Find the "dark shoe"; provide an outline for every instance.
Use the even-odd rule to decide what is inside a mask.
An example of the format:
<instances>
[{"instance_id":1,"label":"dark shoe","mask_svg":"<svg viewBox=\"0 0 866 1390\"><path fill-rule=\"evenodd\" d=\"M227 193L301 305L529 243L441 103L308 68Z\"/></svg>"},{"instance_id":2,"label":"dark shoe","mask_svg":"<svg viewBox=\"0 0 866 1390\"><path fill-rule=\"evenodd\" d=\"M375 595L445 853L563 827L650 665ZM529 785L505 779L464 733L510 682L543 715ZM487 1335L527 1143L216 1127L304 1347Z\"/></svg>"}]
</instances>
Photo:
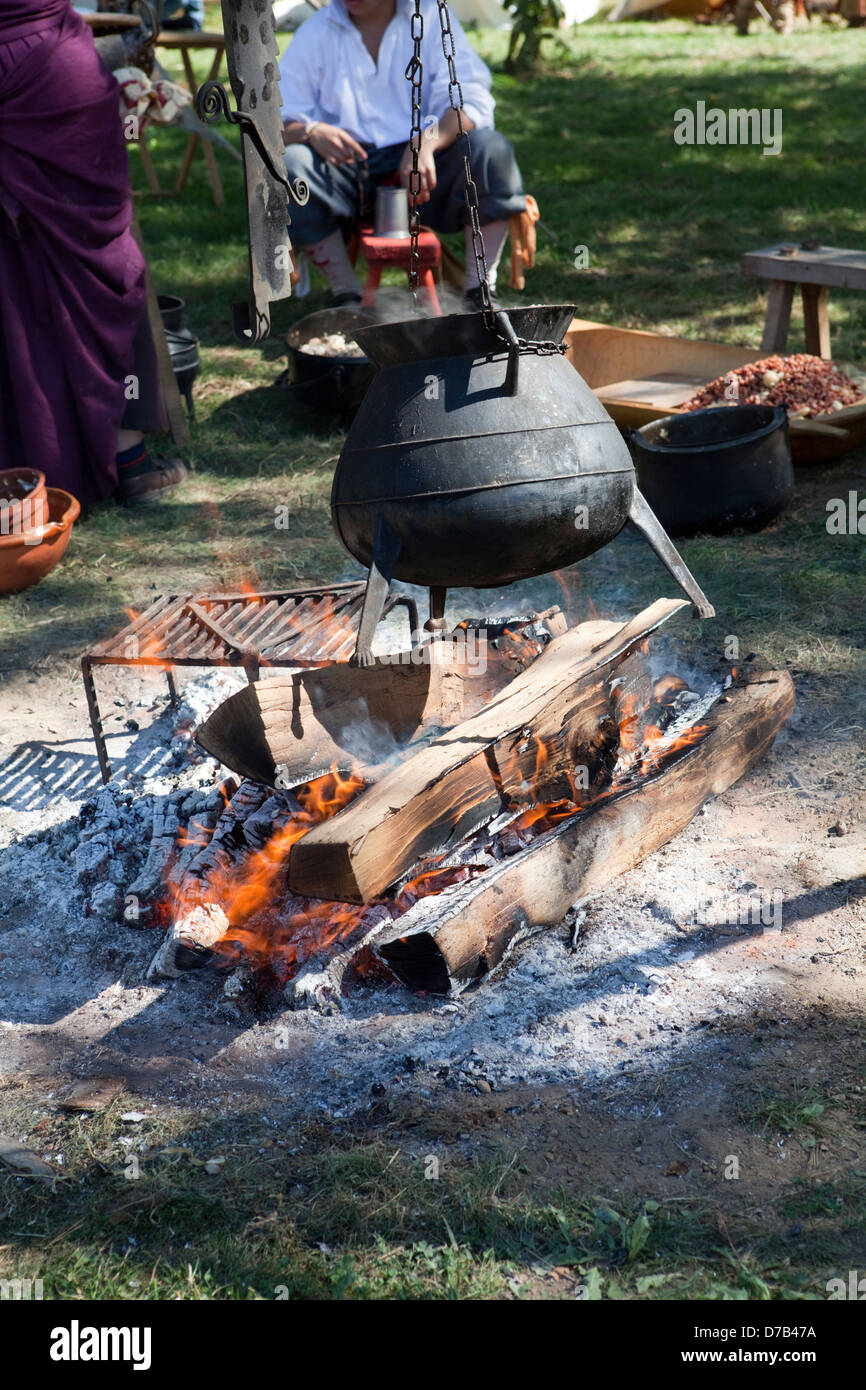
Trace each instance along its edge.
<instances>
[{"instance_id":1,"label":"dark shoe","mask_svg":"<svg viewBox=\"0 0 866 1390\"><path fill-rule=\"evenodd\" d=\"M332 307L336 308L357 305L361 305L361 295L355 292L343 292L332 297Z\"/></svg>"},{"instance_id":2,"label":"dark shoe","mask_svg":"<svg viewBox=\"0 0 866 1390\"><path fill-rule=\"evenodd\" d=\"M118 489L116 494L118 501L128 506L151 499L166 490L184 482L188 475L188 471L182 460L175 458L167 459L160 456L146 454L145 459L130 469L121 469Z\"/></svg>"},{"instance_id":3,"label":"dark shoe","mask_svg":"<svg viewBox=\"0 0 866 1390\"><path fill-rule=\"evenodd\" d=\"M464 304L467 312L481 312L483 307L480 285L468 290L464 294ZM495 310L499 310L501 306L495 292L490 290L490 299L491 307Z\"/></svg>"}]
</instances>

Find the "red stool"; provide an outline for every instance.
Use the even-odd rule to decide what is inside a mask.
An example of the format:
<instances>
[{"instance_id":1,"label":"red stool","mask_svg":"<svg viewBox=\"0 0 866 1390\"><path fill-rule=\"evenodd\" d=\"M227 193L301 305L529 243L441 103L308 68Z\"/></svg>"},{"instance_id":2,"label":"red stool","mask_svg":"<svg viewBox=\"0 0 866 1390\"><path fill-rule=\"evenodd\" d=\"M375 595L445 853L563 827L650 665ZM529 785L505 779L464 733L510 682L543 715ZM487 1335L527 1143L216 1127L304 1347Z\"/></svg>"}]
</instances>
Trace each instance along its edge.
<instances>
[{"instance_id":1,"label":"red stool","mask_svg":"<svg viewBox=\"0 0 866 1390\"><path fill-rule=\"evenodd\" d=\"M387 266L397 266L409 272L410 250L411 244L409 238L393 238L376 236L371 226L362 226L359 231L360 248L363 252L368 266L367 278L362 293L362 305L369 307L374 304L383 269ZM441 317L441 309L436 290L433 270L441 264L441 244L433 232L421 228L418 241L418 257L419 291L425 294L431 313Z\"/></svg>"}]
</instances>

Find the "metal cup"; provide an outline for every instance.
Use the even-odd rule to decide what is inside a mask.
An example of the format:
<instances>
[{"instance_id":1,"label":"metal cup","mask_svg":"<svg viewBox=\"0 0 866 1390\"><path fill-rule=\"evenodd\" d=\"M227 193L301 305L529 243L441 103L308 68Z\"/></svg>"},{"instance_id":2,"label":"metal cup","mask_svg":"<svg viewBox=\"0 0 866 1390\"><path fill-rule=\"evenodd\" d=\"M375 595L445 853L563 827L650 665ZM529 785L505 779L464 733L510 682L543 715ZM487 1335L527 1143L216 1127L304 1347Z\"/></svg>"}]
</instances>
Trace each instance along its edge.
<instances>
[{"instance_id":1,"label":"metal cup","mask_svg":"<svg viewBox=\"0 0 866 1390\"><path fill-rule=\"evenodd\" d=\"M407 192L402 186L379 186L376 191L374 229L375 235L395 239L409 238L409 213Z\"/></svg>"}]
</instances>

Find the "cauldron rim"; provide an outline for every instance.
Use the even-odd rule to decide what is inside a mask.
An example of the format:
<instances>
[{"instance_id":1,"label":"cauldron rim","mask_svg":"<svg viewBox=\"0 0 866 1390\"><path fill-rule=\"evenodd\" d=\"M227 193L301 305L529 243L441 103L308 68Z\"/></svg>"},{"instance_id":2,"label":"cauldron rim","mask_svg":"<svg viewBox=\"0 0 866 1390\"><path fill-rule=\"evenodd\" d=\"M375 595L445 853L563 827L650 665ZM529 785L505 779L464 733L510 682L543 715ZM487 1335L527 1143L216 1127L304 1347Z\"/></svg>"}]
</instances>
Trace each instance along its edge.
<instances>
[{"instance_id":1,"label":"cauldron rim","mask_svg":"<svg viewBox=\"0 0 866 1390\"><path fill-rule=\"evenodd\" d=\"M634 432L642 448L649 453L674 456L719 453L743 447L773 435L787 420L787 413L784 407L761 402L748 402L736 405L715 406L663 416L642 426ZM677 423L686 422L690 424L715 423L716 419L729 421L735 428L739 422L741 432L735 430L718 438L700 439L699 435L691 439L675 439L661 435L661 428L676 428Z\"/></svg>"},{"instance_id":2,"label":"cauldron rim","mask_svg":"<svg viewBox=\"0 0 866 1390\"><path fill-rule=\"evenodd\" d=\"M379 320L373 310L360 305L328 306L299 318L286 332L286 342L289 353L301 355L305 360L330 365L341 363L369 365L363 359L350 355L325 356L305 351L305 343L311 338L330 332L341 332L350 337L355 337L357 329L375 326Z\"/></svg>"},{"instance_id":3,"label":"cauldron rim","mask_svg":"<svg viewBox=\"0 0 866 1390\"><path fill-rule=\"evenodd\" d=\"M480 311L434 317L416 318L372 325L356 331L353 336L370 359L379 367L405 364L442 358L464 356L483 357L507 353L507 345L496 335L486 328ZM575 313L575 305L542 305L521 306L506 311L518 337L561 343Z\"/></svg>"}]
</instances>

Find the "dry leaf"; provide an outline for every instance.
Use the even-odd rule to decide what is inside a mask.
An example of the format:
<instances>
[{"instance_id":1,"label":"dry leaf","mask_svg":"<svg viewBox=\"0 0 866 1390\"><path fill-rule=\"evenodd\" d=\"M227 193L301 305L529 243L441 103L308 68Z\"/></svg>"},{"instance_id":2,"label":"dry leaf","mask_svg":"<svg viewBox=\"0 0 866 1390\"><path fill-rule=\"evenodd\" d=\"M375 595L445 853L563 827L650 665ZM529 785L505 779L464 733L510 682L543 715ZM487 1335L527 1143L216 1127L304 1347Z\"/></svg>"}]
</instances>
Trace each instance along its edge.
<instances>
[{"instance_id":1,"label":"dry leaf","mask_svg":"<svg viewBox=\"0 0 866 1390\"><path fill-rule=\"evenodd\" d=\"M95 1112L105 1108L123 1091L125 1083L121 1078L105 1076L96 1076L84 1079L74 1084L61 1104L64 1110Z\"/></svg>"},{"instance_id":2,"label":"dry leaf","mask_svg":"<svg viewBox=\"0 0 866 1390\"><path fill-rule=\"evenodd\" d=\"M0 1135L0 1159L4 1162L16 1173L27 1176L53 1178L57 1176L56 1171L42 1159L30 1150L22 1146L19 1141Z\"/></svg>"}]
</instances>

